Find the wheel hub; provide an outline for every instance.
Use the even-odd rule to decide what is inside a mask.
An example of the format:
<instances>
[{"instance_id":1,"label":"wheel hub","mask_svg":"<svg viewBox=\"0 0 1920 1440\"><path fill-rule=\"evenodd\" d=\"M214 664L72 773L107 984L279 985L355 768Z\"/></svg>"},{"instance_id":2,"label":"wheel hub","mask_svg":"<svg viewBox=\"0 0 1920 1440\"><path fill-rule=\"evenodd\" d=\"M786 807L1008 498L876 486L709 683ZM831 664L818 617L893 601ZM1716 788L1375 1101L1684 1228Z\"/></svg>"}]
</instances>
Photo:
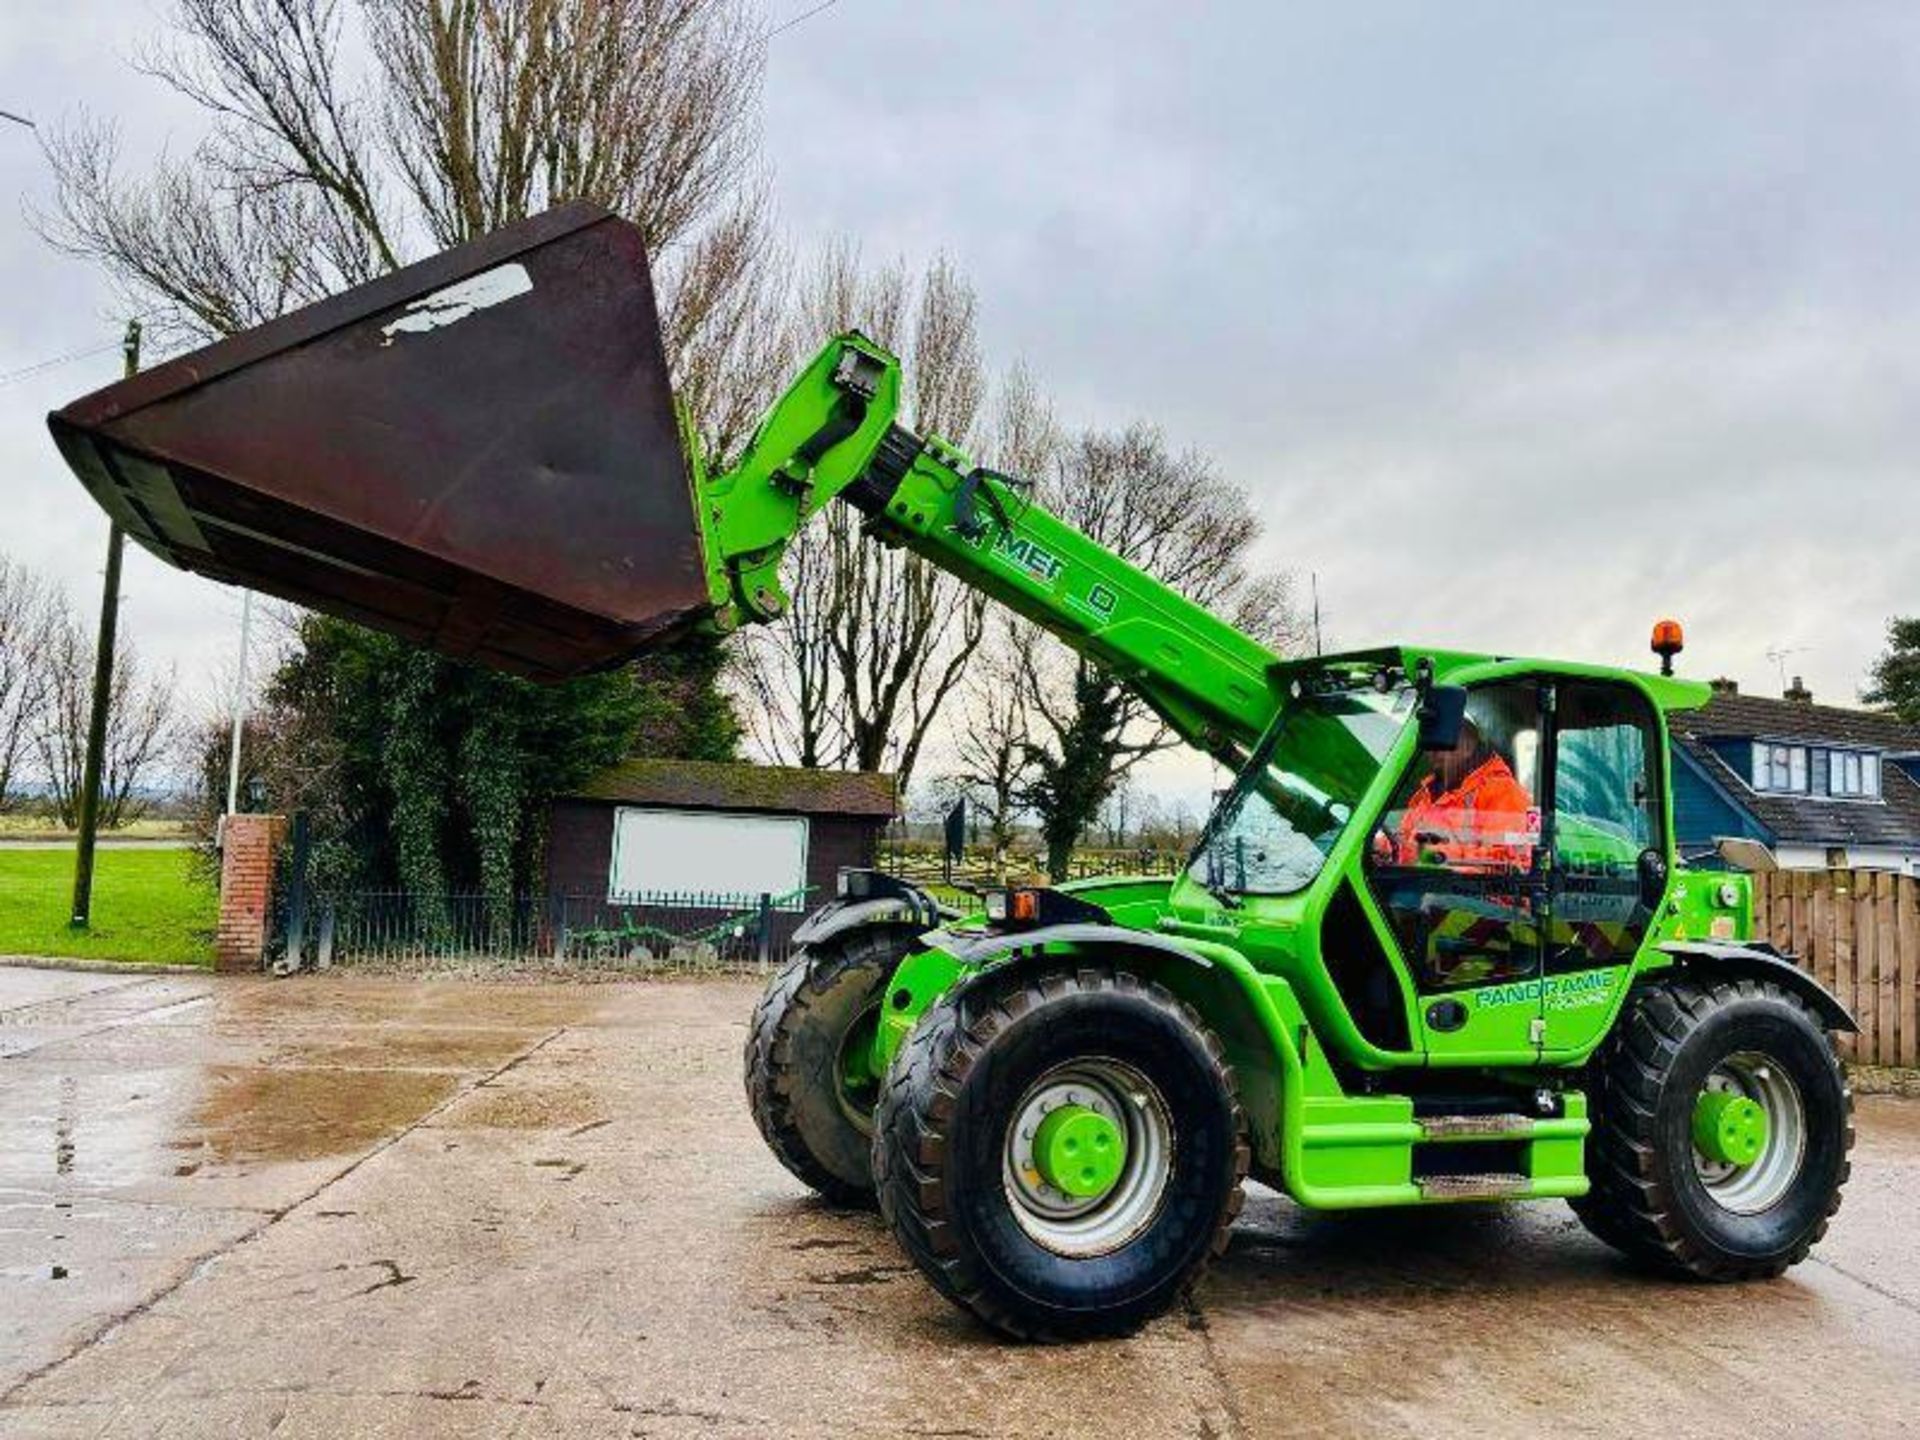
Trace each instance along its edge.
<instances>
[{"instance_id":1,"label":"wheel hub","mask_svg":"<svg viewBox=\"0 0 1920 1440\"><path fill-rule=\"evenodd\" d=\"M1002 1181L1014 1220L1031 1239L1056 1254L1079 1259L1110 1253L1146 1230L1160 1210L1171 1175L1177 1142L1169 1109L1155 1084L1133 1066L1113 1059L1089 1057L1058 1066L1035 1082L1013 1108L1005 1137Z\"/></svg>"},{"instance_id":2,"label":"wheel hub","mask_svg":"<svg viewBox=\"0 0 1920 1440\"><path fill-rule=\"evenodd\" d=\"M1045 1183L1075 1198L1095 1198L1109 1191L1122 1173L1126 1152L1125 1135L1112 1119L1089 1107L1068 1103L1048 1113L1038 1127L1034 1139L1033 1160Z\"/></svg>"},{"instance_id":3,"label":"wheel hub","mask_svg":"<svg viewBox=\"0 0 1920 1440\"><path fill-rule=\"evenodd\" d=\"M1695 1147L1711 1162L1744 1168L1754 1163L1765 1148L1768 1128L1766 1112L1756 1099L1720 1090L1706 1090L1698 1097L1693 1116L1692 1129Z\"/></svg>"},{"instance_id":4,"label":"wheel hub","mask_svg":"<svg viewBox=\"0 0 1920 1440\"><path fill-rule=\"evenodd\" d=\"M1805 1159L1808 1143L1806 1105L1789 1073L1776 1060L1756 1050L1729 1054L1708 1076L1693 1105L1690 1128L1695 1170L1710 1199L1732 1214L1756 1215L1780 1203L1789 1194Z\"/></svg>"}]
</instances>

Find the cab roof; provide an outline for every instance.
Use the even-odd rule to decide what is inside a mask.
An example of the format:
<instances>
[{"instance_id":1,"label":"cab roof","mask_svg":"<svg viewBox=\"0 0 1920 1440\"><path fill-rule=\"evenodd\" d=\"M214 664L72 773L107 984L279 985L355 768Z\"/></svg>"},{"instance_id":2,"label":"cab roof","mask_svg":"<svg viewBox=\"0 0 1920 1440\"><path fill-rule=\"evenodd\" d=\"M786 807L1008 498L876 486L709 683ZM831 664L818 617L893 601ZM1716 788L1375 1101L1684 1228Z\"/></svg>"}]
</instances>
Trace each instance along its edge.
<instances>
[{"instance_id":1,"label":"cab roof","mask_svg":"<svg viewBox=\"0 0 1920 1440\"><path fill-rule=\"evenodd\" d=\"M1283 660L1273 667L1273 674L1284 682L1319 672L1338 670L1365 676L1386 666L1412 675L1423 660L1431 663L1435 679L1443 683L1469 683L1508 674L1540 673L1627 681L1646 693L1663 711L1686 710L1702 707L1713 694L1707 683L1630 669L1588 663L1462 651L1419 645L1393 645Z\"/></svg>"}]
</instances>

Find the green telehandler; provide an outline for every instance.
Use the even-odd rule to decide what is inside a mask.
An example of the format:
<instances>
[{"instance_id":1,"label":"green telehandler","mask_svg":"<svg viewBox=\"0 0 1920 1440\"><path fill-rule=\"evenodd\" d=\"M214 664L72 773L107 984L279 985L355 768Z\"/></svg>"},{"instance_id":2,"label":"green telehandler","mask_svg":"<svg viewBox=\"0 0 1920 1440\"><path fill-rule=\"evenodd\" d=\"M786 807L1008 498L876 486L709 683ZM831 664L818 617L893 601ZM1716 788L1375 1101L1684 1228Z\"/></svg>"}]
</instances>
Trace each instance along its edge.
<instances>
[{"instance_id":1,"label":"green telehandler","mask_svg":"<svg viewBox=\"0 0 1920 1440\"><path fill-rule=\"evenodd\" d=\"M1775 1276L1805 1257L1838 1207L1853 1136L1850 1091L1830 1038L1853 1021L1807 973L1754 936L1750 882L1740 872L1682 867L1675 852L1667 715L1704 703L1708 688L1672 676L1678 626L1655 627L1661 674L1405 645L1286 660L1047 513L1024 484L900 424L901 366L861 334L831 338L770 411L738 461L710 471L672 404L644 254L631 227L587 205L523 223L75 402L50 421L68 463L120 525L167 561L386 628L458 656L548 679L618 662L697 626L721 633L781 615L784 549L824 505L854 505L872 542L905 547L1018 611L1125 680L1178 735L1235 772L1182 874L990 892L982 918L959 921L920 888L875 871L843 871L837 896L806 919L755 1013L744 1060L752 1115L780 1163L831 1202L876 1205L936 1289L1005 1335L1048 1340L1123 1334L1170 1307L1224 1245L1249 1175L1315 1210L1563 1197L1594 1235L1644 1265L1715 1281Z\"/></svg>"}]
</instances>

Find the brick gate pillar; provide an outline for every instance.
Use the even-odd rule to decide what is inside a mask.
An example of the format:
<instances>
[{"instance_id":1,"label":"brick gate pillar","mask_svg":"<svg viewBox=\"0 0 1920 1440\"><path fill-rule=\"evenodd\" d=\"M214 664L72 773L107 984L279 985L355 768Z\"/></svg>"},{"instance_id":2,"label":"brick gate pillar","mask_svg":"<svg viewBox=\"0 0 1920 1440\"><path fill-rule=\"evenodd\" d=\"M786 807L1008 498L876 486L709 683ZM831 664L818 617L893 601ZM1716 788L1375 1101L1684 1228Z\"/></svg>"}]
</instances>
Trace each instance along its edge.
<instances>
[{"instance_id":1,"label":"brick gate pillar","mask_svg":"<svg viewBox=\"0 0 1920 1440\"><path fill-rule=\"evenodd\" d=\"M233 814L224 820L219 911L215 943L215 970L225 973L260 971L269 930L276 852L288 826L284 816L260 814Z\"/></svg>"}]
</instances>

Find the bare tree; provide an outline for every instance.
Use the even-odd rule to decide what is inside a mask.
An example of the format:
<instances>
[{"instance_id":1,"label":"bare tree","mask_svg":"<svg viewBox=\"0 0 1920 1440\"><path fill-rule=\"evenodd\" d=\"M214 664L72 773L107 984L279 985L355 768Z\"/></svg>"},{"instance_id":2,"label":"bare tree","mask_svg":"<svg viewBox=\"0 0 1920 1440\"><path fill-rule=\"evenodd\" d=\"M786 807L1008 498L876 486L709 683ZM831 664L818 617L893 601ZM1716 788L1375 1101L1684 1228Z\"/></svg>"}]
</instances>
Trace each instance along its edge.
<instances>
[{"instance_id":1,"label":"bare tree","mask_svg":"<svg viewBox=\"0 0 1920 1440\"><path fill-rule=\"evenodd\" d=\"M583 198L611 207L642 230L662 283L671 361L711 442L732 444L779 377L786 356L777 344L780 252L766 236L766 206L754 189L754 116L765 50L758 12L747 0L173 0L170 43L145 53L140 68L195 102L210 118L210 135L187 156L163 160L143 178L123 175L116 127L90 118L44 132L59 189L51 210L35 216L41 233L59 248L101 263L138 307L157 307L156 325L195 339L234 332L555 204ZM342 58L363 51L373 58L357 68Z\"/></svg>"},{"instance_id":2,"label":"bare tree","mask_svg":"<svg viewBox=\"0 0 1920 1440\"><path fill-rule=\"evenodd\" d=\"M150 807L152 781L172 757L179 737L175 721L174 676L143 676L134 647L123 641L115 651L108 708L98 813L101 829L114 829L141 817ZM46 657L47 688L37 715L33 738L39 768L48 787L49 806L62 826L77 827L91 708L95 654L92 640L72 613L62 605L50 631Z\"/></svg>"},{"instance_id":3,"label":"bare tree","mask_svg":"<svg viewBox=\"0 0 1920 1440\"><path fill-rule=\"evenodd\" d=\"M955 693L985 630L986 598L915 554L870 543L861 533L858 514L835 505L789 547L786 579L792 603L785 617L749 640L744 675L752 724L761 747L794 764L892 768L906 784L945 702ZM807 274L796 327L813 340L857 328L903 357L915 427L966 447L973 438L986 387L976 328L974 291L946 259L937 259L917 278L898 263L874 269L865 268L851 244L829 246Z\"/></svg>"},{"instance_id":4,"label":"bare tree","mask_svg":"<svg viewBox=\"0 0 1920 1440\"><path fill-rule=\"evenodd\" d=\"M1030 782L1029 737L1030 711L1023 679L1027 648L1038 642L1038 627L1008 615L982 649L969 674L964 703L959 712L952 739L955 766L950 777L951 786L966 797L978 822L984 826L996 869L1003 867L1013 841L1024 792Z\"/></svg>"},{"instance_id":5,"label":"bare tree","mask_svg":"<svg viewBox=\"0 0 1920 1440\"><path fill-rule=\"evenodd\" d=\"M65 607L62 597L38 574L15 562L0 556L0 812L10 808L17 800L15 788L31 755L34 732L50 686L49 657L54 628Z\"/></svg>"},{"instance_id":6,"label":"bare tree","mask_svg":"<svg viewBox=\"0 0 1920 1440\"><path fill-rule=\"evenodd\" d=\"M1041 486L1041 497L1053 512L1114 552L1283 651L1297 644L1304 630L1285 575L1255 573L1249 556L1262 528L1244 492L1223 478L1209 458L1194 450L1172 453L1158 429L1137 423L1117 433L1087 432L1068 448ZM1118 784L1145 758L1176 742L1139 697L1108 672L1048 640L1027 648L1021 680L1035 722L1026 757L1034 775L1021 796L1039 819L1051 876L1063 878L1072 848Z\"/></svg>"},{"instance_id":7,"label":"bare tree","mask_svg":"<svg viewBox=\"0 0 1920 1440\"><path fill-rule=\"evenodd\" d=\"M1137 774L1129 773L1116 782L1110 791L1097 816L1104 844L1109 848L1119 849L1128 844L1140 815L1143 797Z\"/></svg>"}]
</instances>

